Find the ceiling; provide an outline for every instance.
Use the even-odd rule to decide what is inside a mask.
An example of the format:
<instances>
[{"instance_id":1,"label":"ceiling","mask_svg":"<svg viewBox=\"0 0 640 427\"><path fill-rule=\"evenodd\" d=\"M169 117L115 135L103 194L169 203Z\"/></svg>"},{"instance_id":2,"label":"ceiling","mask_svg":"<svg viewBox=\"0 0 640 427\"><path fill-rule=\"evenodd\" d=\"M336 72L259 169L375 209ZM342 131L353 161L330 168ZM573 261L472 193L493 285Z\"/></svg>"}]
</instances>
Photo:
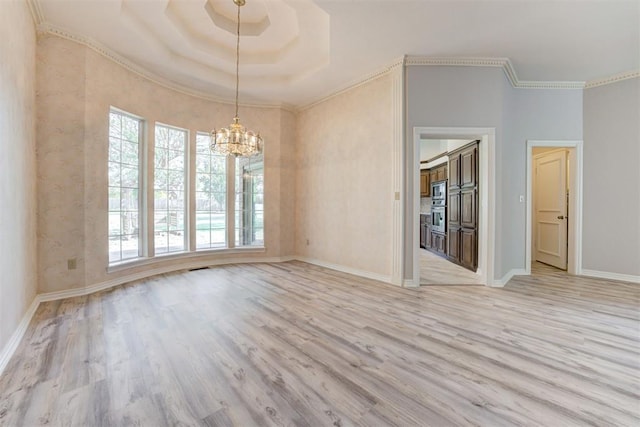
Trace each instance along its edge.
<instances>
[{"instance_id":1,"label":"ceiling","mask_svg":"<svg viewBox=\"0 0 640 427\"><path fill-rule=\"evenodd\" d=\"M240 101L305 105L353 83L403 56L509 58L520 81L588 81L640 69L640 1L576 1L506 0L502 1L414 0L248 0L242 11L241 66ZM66 35L117 55L152 75L197 92L232 100L235 80L235 22L237 10L231 0L31 0L40 22L40 29Z\"/></svg>"}]
</instances>

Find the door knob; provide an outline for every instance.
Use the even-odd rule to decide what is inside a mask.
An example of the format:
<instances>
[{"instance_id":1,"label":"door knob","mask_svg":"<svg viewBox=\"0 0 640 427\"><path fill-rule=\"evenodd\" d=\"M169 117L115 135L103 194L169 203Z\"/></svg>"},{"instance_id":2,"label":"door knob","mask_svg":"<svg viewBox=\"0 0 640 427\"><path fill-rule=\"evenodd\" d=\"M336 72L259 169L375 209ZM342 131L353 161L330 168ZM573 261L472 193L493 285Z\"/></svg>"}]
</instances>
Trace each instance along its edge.
<instances>
[{"instance_id":1,"label":"door knob","mask_svg":"<svg viewBox=\"0 0 640 427\"><path fill-rule=\"evenodd\" d=\"M560 219L561 220L565 218L564 216L560 215L556 217L558 218L556 219Z\"/></svg>"}]
</instances>

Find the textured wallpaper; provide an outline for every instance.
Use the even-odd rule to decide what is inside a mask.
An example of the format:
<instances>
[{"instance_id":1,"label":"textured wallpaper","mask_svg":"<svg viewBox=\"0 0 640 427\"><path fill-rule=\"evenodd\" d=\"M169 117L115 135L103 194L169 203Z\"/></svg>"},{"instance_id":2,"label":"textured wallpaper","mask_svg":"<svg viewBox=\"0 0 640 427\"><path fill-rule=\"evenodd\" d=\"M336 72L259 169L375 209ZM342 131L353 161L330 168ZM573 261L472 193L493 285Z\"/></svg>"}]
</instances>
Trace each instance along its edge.
<instances>
[{"instance_id":1,"label":"textured wallpaper","mask_svg":"<svg viewBox=\"0 0 640 427\"><path fill-rule=\"evenodd\" d=\"M344 266L379 275L391 276L392 217L393 199L392 176L392 90L390 75L385 75L375 80L334 97L301 112L298 117L298 142L297 161L299 169L296 181L296 253L306 257Z\"/></svg>"},{"instance_id":2,"label":"textured wallpaper","mask_svg":"<svg viewBox=\"0 0 640 427\"><path fill-rule=\"evenodd\" d=\"M34 298L37 290L36 273L36 201L35 110L35 52L36 46L34 25L26 2L10 1L0 1L0 234L0 353L8 342Z\"/></svg>"},{"instance_id":3,"label":"textured wallpaper","mask_svg":"<svg viewBox=\"0 0 640 427\"><path fill-rule=\"evenodd\" d=\"M107 181L108 117L110 105L145 118L150 134L157 122L191 130L190 138L194 141L196 131L209 131L213 126L229 125L233 116L233 105L217 103L187 95L158 85L131 72L84 46L55 36L45 35L38 40L38 103L40 112L38 121L39 285L41 293L101 284L118 277L138 273L150 267L141 266L108 274L106 270L108 264L107 217ZM243 122L261 133L265 139L265 253L251 254L251 258L292 256L293 220L290 211L293 201L295 167L290 163L295 144L292 136L295 130L295 120L291 113L275 108L247 108L240 106L240 116ZM237 254L201 254L202 259L238 258ZM173 259L161 261L163 265L179 268L186 261ZM77 258L77 270L68 270L66 261L71 258Z\"/></svg>"}]
</instances>

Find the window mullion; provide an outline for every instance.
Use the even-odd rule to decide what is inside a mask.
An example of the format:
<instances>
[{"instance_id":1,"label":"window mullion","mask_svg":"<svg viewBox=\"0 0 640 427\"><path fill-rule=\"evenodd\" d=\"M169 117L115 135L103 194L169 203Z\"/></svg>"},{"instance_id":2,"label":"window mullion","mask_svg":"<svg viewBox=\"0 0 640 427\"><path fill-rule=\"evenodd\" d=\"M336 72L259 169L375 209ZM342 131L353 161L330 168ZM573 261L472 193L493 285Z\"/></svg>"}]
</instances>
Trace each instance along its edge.
<instances>
[{"instance_id":1,"label":"window mullion","mask_svg":"<svg viewBox=\"0 0 640 427\"><path fill-rule=\"evenodd\" d=\"M235 192L235 158L231 156L227 156L226 160L227 174L227 184L226 188L227 192L226 196L227 200L226 207L227 248L235 248L235 214L236 210L235 201L236 197Z\"/></svg>"}]
</instances>

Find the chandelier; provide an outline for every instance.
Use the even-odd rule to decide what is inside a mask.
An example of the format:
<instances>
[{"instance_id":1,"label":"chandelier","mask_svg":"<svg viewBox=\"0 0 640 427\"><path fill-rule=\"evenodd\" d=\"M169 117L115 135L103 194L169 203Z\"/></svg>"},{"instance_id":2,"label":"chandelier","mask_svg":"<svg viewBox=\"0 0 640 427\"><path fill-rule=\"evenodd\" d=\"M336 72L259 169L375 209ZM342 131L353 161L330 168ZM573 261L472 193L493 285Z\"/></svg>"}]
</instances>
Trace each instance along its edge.
<instances>
[{"instance_id":1,"label":"chandelier","mask_svg":"<svg viewBox=\"0 0 640 427\"><path fill-rule=\"evenodd\" d=\"M245 128L240 122L238 114L239 74L240 36L240 10L241 6L245 5L245 0L232 0L237 6L237 33L236 56L236 80L235 103L235 116L232 123L229 128L213 129L210 134L210 148L214 153L224 155L232 155L236 157L249 157L261 153L263 146L263 140L259 133L255 133Z\"/></svg>"}]
</instances>

